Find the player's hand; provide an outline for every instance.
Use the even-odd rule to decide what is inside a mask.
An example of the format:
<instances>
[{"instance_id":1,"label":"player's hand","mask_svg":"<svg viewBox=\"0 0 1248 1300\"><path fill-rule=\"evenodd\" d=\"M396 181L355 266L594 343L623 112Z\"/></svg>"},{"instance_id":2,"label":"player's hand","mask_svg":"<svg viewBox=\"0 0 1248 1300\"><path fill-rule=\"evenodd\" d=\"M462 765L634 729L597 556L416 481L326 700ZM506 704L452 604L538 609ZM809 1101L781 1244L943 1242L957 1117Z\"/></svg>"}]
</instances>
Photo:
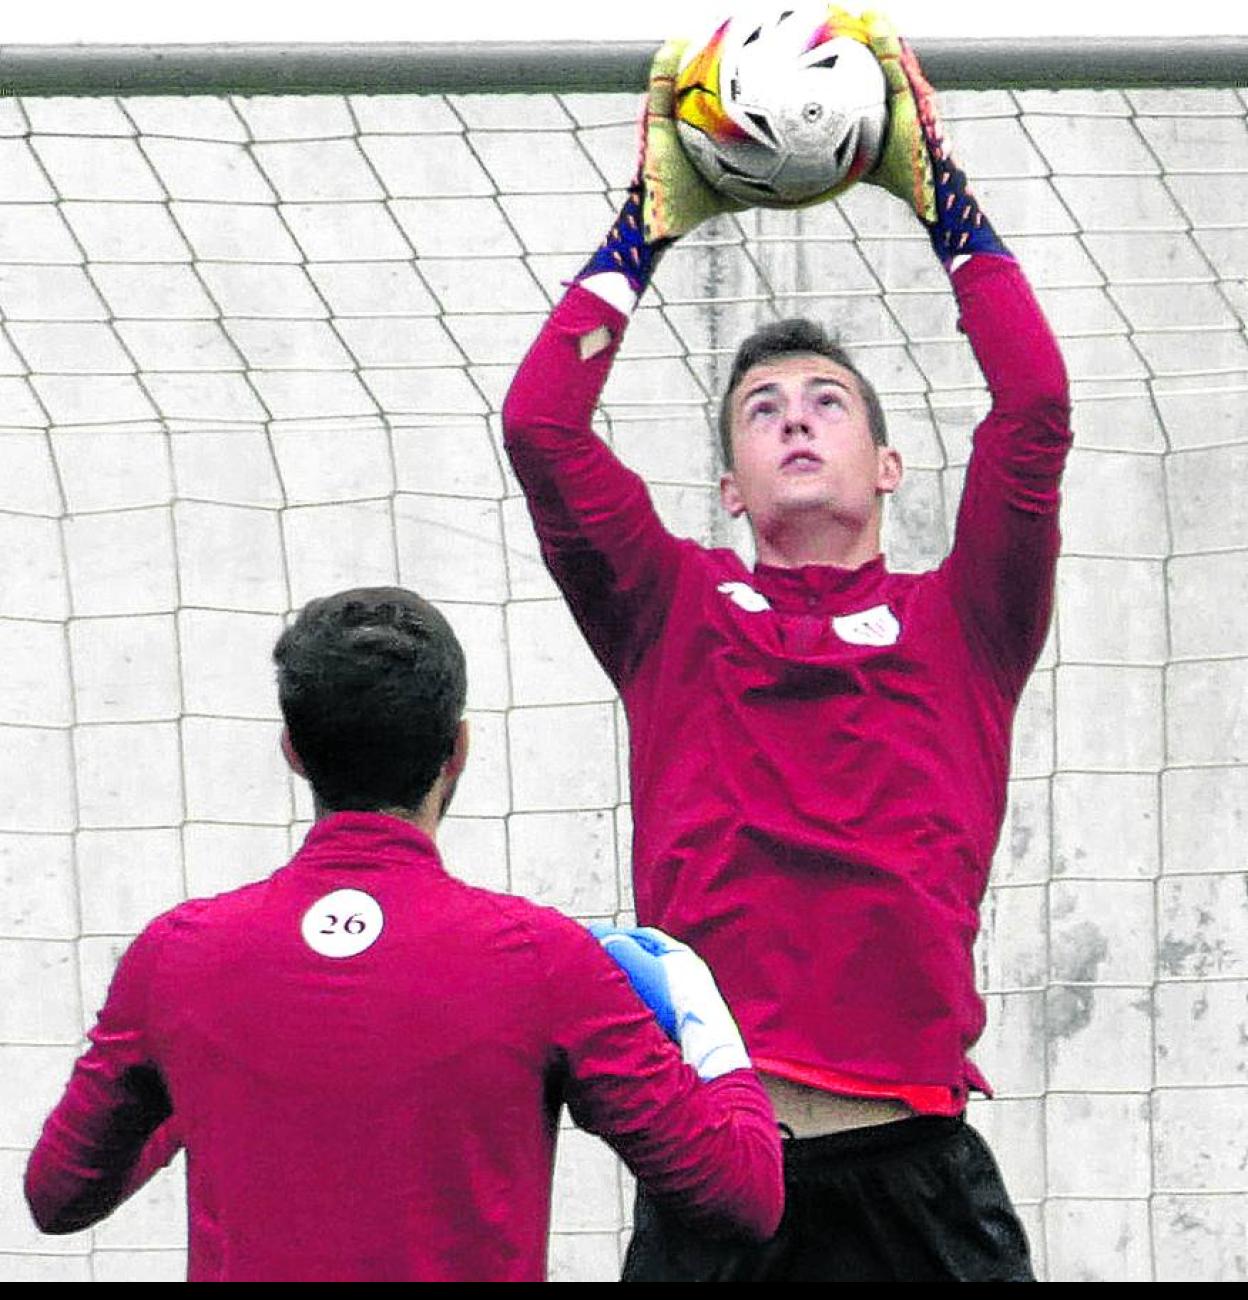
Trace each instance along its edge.
<instances>
[{"instance_id":1,"label":"player's hand","mask_svg":"<svg viewBox=\"0 0 1248 1300\"><path fill-rule=\"evenodd\" d=\"M705 963L692 949L654 928L620 928L600 923L589 928L628 977L634 989L654 1013L661 1027L681 1047L683 1059L706 1081L733 1070L751 1067L740 1033Z\"/></svg>"},{"instance_id":2,"label":"player's hand","mask_svg":"<svg viewBox=\"0 0 1248 1300\"><path fill-rule=\"evenodd\" d=\"M954 259L978 252L1010 255L979 208L965 174L952 158L936 108L935 94L914 53L883 14L868 11L861 16L870 45L882 67L888 87L889 122L882 156L874 170L862 179L885 188L907 203L926 227L936 253L947 267Z\"/></svg>"},{"instance_id":3,"label":"player's hand","mask_svg":"<svg viewBox=\"0 0 1248 1300\"><path fill-rule=\"evenodd\" d=\"M886 15L868 11L861 16L867 40L884 73L888 89L888 125L883 153L875 169L863 179L887 189L908 204L926 226L937 220L933 160L943 148L942 134L935 108L934 93L911 49L898 35Z\"/></svg>"},{"instance_id":4,"label":"player's hand","mask_svg":"<svg viewBox=\"0 0 1248 1300\"><path fill-rule=\"evenodd\" d=\"M725 212L745 210L745 206L722 196L701 177L680 143L675 116L675 80L688 42L671 39L660 48L652 62L642 124L641 155L639 172L643 187L643 219L645 238L652 243L679 238L707 219Z\"/></svg>"},{"instance_id":5,"label":"player's hand","mask_svg":"<svg viewBox=\"0 0 1248 1300\"><path fill-rule=\"evenodd\" d=\"M611 292L602 295L627 311L645 290L664 250L677 238L712 216L744 207L720 195L701 178L681 145L675 119L675 77L687 43L670 40L659 49L652 63L648 90L641 118L639 164L621 210L598 249L575 278L579 281L610 274L624 276L633 299L622 305Z\"/></svg>"}]
</instances>

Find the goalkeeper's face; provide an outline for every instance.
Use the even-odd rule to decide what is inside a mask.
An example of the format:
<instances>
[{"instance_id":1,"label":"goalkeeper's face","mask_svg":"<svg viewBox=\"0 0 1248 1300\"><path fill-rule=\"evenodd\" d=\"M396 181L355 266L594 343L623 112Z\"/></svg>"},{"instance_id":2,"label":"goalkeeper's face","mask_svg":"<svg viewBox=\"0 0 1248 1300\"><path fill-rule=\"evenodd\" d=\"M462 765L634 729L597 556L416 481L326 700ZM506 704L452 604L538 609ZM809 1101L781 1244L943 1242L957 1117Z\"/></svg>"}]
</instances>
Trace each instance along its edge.
<instances>
[{"instance_id":1,"label":"goalkeeper's face","mask_svg":"<svg viewBox=\"0 0 1248 1300\"><path fill-rule=\"evenodd\" d=\"M867 406L855 374L835 362L815 354L793 354L771 358L745 372L731 397L732 468L721 479L722 502L731 515L747 514L757 535L771 536L785 529L795 515L822 516L839 531L855 533L878 526L882 496L894 490L901 478L901 462L895 450L873 442Z\"/></svg>"}]
</instances>

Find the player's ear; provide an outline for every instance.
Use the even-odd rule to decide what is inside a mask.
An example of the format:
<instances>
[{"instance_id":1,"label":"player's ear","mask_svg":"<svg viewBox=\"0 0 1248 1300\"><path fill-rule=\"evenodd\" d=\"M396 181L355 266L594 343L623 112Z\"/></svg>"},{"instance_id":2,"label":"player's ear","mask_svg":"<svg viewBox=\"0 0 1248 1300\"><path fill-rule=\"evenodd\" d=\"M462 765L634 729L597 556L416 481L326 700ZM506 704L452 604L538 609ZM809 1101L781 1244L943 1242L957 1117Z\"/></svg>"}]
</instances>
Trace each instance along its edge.
<instances>
[{"instance_id":1,"label":"player's ear","mask_svg":"<svg viewBox=\"0 0 1248 1300\"><path fill-rule=\"evenodd\" d=\"M731 517L736 518L745 512L746 506L738 487L734 472L730 470L721 475L720 482L721 505Z\"/></svg>"},{"instance_id":2,"label":"player's ear","mask_svg":"<svg viewBox=\"0 0 1248 1300\"><path fill-rule=\"evenodd\" d=\"M440 802L437 808L437 818L439 822L446 815L455 794L458 782L466 764L469 745L468 741L469 731L467 719L461 719L457 726L451 753L443 765L430 795L440 791Z\"/></svg>"},{"instance_id":3,"label":"player's ear","mask_svg":"<svg viewBox=\"0 0 1248 1300\"><path fill-rule=\"evenodd\" d=\"M280 748L287 763L295 774L306 779L306 774L303 763L294 747L287 727L283 726L280 739Z\"/></svg>"},{"instance_id":4,"label":"player's ear","mask_svg":"<svg viewBox=\"0 0 1248 1300\"><path fill-rule=\"evenodd\" d=\"M889 446L884 446L877 449L877 476L876 489L879 494L890 494L895 491L902 481L904 471L901 456L897 450Z\"/></svg>"},{"instance_id":5,"label":"player's ear","mask_svg":"<svg viewBox=\"0 0 1248 1300\"><path fill-rule=\"evenodd\" d=\"M451 755L448 759L444 769L446 775L449 781L453 782L459 778L465 768L469 749L469 725L467 719L461 719L458 725Z\"/></svg>"}]
</instances>

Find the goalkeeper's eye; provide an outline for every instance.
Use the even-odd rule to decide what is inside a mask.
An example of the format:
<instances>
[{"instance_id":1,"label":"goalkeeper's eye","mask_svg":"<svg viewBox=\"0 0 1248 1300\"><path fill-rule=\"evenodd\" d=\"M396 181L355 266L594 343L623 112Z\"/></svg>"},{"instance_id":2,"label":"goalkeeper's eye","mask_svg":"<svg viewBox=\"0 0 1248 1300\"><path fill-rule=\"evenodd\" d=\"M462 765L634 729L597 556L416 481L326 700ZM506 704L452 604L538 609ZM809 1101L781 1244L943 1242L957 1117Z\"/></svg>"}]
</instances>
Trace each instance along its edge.
<instances>
[{"instance_id":1,"label":"goalkeeper's eye","mask_svg":"<svg viewBox=\"0 0 1248 1300\"><path fill-rule=\"evenodd\" d=\"M746 417L748 421L755 422L775 416L779 409L778 403L772 399L764 399L750 405L746 410Z\"/></svg>"}]
</instances>

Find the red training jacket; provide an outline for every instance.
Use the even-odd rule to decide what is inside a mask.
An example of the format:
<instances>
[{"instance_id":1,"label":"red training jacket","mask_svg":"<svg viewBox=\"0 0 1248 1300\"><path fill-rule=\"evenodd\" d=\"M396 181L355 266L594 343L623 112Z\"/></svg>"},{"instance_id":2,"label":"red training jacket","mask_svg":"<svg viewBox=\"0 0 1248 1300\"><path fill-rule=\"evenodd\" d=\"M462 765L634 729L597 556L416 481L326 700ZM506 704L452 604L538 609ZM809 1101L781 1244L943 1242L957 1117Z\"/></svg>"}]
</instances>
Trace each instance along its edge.
<instances>
[{"instance_id":1,"label":"red training jacket","mask_svg":"<svg viewBox=\"0 0 1248 1300\"><path fill-rule=\"evenodd\" d=\"M952 276L964 326L992 393L992 409L976 432L951 554L933 573L891 574L880 557L858 569L748 567L729 549L705 549L664 530L642 482L591 432L590 419L627 321L592 293L574 287L557 307L516 375L503 411L508 452L527 496L544 558L590 645L621 693L630 724L637 916L691 944L713 968L758 1068L808 1084L832 1077L911 1099L929 1090L937 1111L961 1110L968 1087L986 1086L966 1056L985 1023L971 961L980 903L1004 813L1013 712L1049 626L1057 546L1058 483L1070 442L1067 384L1060 353L1021 271L1012 259L977 255ZM583 362L578 341L606 327L612 344Z\"/></svg>"},{"instance_id":2,"label":"red training jacket","mask_svg":"<svg viewBox=\"0 0 1248 1300\"><path fill-rule=\"evenodd\" d=\"M549 909L463 884L445 874L431 839L410 824L381 814L339 813L318 822L293 860L266 880L214 898L187 902L148 925L123 957L87 1049L29 1160L25 1190L35 1219L46 1232L76 1231L106 1215L180 1140L187 1150L191 1280L540 1280L544 1277L557 1116L564 1101L579 1125L604 1137L656 1194L709 1229L766 1238L778 1224L783 1198L778 1134L767 1098L751 1072L738 1071L703 1085L666 1038L620 971L583 927Z\"/></svg>"}]
</instances>

